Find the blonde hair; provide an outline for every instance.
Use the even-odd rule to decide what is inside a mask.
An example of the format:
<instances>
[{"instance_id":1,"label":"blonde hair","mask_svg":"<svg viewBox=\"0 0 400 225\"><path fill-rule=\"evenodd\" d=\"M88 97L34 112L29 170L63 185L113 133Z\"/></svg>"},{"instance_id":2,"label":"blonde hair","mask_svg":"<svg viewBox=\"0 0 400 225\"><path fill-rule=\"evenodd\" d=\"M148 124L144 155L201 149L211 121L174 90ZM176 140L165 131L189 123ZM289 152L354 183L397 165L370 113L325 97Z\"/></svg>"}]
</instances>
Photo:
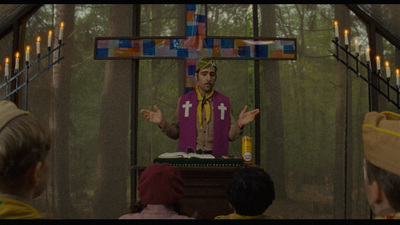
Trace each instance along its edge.
<instances>
[{"instance_id":1,"label":"blonde hair","mask_svg":"<svg viewBox=\"0 0 400 225\"><path fill-rule=\"evenodd\" d=\"M38 162L43 162L48 155L51 145L51 140L49 131L45 128L39 120L30 115L21 115L9 121L0 131L0 190L9 190L18 187L22 184L25 172L33 165Z\"/></svg>"}]
</instances>

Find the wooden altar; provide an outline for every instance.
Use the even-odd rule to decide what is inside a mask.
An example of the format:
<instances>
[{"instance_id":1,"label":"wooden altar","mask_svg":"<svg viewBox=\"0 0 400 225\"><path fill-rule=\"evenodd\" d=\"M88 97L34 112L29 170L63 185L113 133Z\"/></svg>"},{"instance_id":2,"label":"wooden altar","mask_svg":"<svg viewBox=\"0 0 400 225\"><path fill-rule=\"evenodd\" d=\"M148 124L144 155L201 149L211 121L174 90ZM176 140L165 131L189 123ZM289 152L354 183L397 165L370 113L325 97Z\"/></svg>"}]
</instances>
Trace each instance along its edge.
<instances>
[{"instance_id":1,"label":"wooden altar","mask_svg":"<svg viewBox=\"0 0 400 225\"><path fill-rule=\"evenodd\" d=\"M233 212L229 205L226 193L226 189L229 182L232 179L235 172L241 165L241 160L234 160L233 163L223 163L209 164L210 160L200 160L208 163L200 163L192 164L180 163L176 164L163 159L162 161L154 160L154 162L164 162L166 161L179 168L185 187L184 195L180 202L183 210L185 214L192 216L198 219L214 219L216 216L229 214ZM145 168L145 167L136 168L138 177ZM174 159L174 161L183 162L189 159Z\"/></svg>"}]
</instances>

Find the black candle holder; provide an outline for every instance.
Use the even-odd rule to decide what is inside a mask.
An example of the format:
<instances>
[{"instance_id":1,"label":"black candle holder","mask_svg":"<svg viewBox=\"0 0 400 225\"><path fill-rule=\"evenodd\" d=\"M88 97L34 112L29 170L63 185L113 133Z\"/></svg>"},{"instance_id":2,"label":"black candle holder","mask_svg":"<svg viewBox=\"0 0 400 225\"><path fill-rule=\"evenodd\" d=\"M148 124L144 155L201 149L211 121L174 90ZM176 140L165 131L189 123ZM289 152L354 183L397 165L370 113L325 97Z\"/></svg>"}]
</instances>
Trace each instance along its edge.
<instances>
[{"instance_id":1,"label":"black candle holder","mask_svg":"<svg viewBox=\"0 0 400 225\"><path fill-rule=\"evenodd\" d=\"M388 101L392 103L399 109L400 109L399 97L400 93L400 85L392 86L390 83L390 78L383 79L381 75L382 71L380 69L375 72L371 71L370 64L369 60L364 63L359 59L359 52L354 55L348 51L348 47L347 45L343 47L339 43L337 38L331 41L336 45L336 54L331 54L336 58L338 62L340 62L345 65L347 69L353 72L360 78L364 80L368 85L369 107L371 112L371 87L378 91L379 94L385 97ZM365 78L359 71L359 66L364 67L367 71L367 77ZM371 81L371 73L377 76L377 85L374 85ZM344 51L347 59L344 60L339 57L339 50ZM356 66L356 70L351 66L348 59L354 59ZM392 99L390 94L390 90L396 93L397 100ZM382 91L380 87L382 82L386 87L386 93Z\"/></svg>"},{"instance_id":2,"label":"black candle holder","mask_svg":"<svg viewBox=\"0 0 400 225\"><path fill-rule=\"evenodd\" d=\"M25 88L25 110L28 110L28 84L33 80L38 77L44 72L50 70L50 68L59 63L65 57L61 57L61 48L66 44L59 42L58 46L51 51L51 46L47 48L48 52L41 57L41 54L37 54L37 60L31 63L28 61L25 62L25 67L21 70L15 69L14 73L12 77L6 79L5 83L0 84L0 90L5 88L5 96L0 96L0 100L8 99L11 96L17 93L20 89ZM37 72L29 78L28 73L30 68L35 66L35 64L37 68ZM50 58L52 54L57 51L58 55L57 59L50 63ZM40 67L40 62L47 59L48 63L46 67L42 69ZM22 84L18 84L18 80L21 75L25 75L25 80ZM15 88L9 88L8 86L13 81L15 81Z\"/></svg>"}]
</instances>

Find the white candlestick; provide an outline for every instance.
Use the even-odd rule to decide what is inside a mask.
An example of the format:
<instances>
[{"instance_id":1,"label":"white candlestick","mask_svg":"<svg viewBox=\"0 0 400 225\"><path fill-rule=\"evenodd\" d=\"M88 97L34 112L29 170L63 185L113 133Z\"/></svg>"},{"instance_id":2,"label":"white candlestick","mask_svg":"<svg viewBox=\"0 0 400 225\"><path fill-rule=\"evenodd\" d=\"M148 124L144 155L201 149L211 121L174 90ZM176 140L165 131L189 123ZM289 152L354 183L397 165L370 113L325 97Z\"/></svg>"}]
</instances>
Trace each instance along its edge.
<instances>
[{"instance_id":1,"label":"white candlestick","mask_svg":"<svg viewBox=\"0 0 400 225\"><path fill-rule=\"evenodd\" d=\"M335 33L335 38L338 38L339 36L338 26L338 22L336 21L334 21Z\"/></svg>"},{"instance_id":2,"label":"white candlestick","mask_svg":"<svg viewBox=\"0 0 400 225\"><path fill-rule=\"evenodd\" d=\"M59 38L57 39L61 41L63 37L63 34L64 24L62 21L60 24Z\"/></svg>"},{"instance_id":3,"label":"white candlestick","mask_svg":"<svg viewBox=\"0 0 400 225\"><path fill-rule=\"evenodd\" d=\"M389 78L390 78L390 69L389 62L387 61L385 62L386 68L386 77Z\"/></svg>"},{"instance_id":4,"label":"white candlestick","mask_svg":"<svg viewBox=\"0 0 400 225\"><path fill-rule=\"evenodd\" d=\"M400 74L398 73L400 73L399 69L396 69L396 82L397 86L400 86Z\"/></svg>"},{"instance_id":5,"label":"white candlestick","mask_svg":"<svg viewBox=\"0 0 400 225\"><path fill-rule=\"evenodd\" d=\"M19 70L19 52L17 52L16 55L15 69L15 70Z\"/></svg>"},{"instance_id":6,"label":"white candlestick","mask_svg":"<svg viewBox=\"0 0 400 225\"><path fill-rule=\"evenodd\" d=\"M30 52L30 48L28 45L26 48L26 53L25 51L26 56L26 60L24 61L29 62L29 58L31 58L29 56Z\"/></svg>"},{"instance_id":7,"label":"white candlestick","mask_svg":"<svg viewBox=\"0 0 400 225\"><path fill-rule=\"evenodd\" d=\"M348 36L348 30L345 30L344 33L345 41L345 45L349 45Z\"/></svg>"},{"instance_id":8,"label":"white candlestick","mask_svg":"<svg viewBox=\"0 0 400 225\"><path fill-rule=\"evenodd\" d=\"M40 53L40 36L38 36L36 40L36 50L38 56Z\"/></svg>"},{"instance_id":9,"label":"white candlestick","mask_svg":"<svg viewBox=\"0 0 400 225\"><path fill-rule=\"evenodd\" d=\"M377 71L381 70L380 59L380 57L378 56L376 56L376 61Z\"/></svg>"},{"instance_id":10,"label":"white candlestick","mask_svg":"<svg viewBox=\"0 0 400 225\"><path fill-rule=\"evenodd\" d=\"M355 42L355 49L357 55L358 53L358 56L360 52L359 49L358 40L357 39L353 42Z\"/></svg>"},{"instance_id":11,"label":"white candlestick","mask_svg":"<svg viewBox=\"0 0 400 225\"><path fill-rule=\"evenodd\" d=\"M6 58L5 61L5 76L7 80L9 76L9 58Z\"/></svg>"},{"instance_id":12,"label":"white candlestick","mask_svg":"<svg viewBox=\"0 0 400 225\"><path fill-rule=\"evenodd\" d=\"M48 35L48 46L50 49L51 46L51 42L52 32L53 31L49 30Z\"/></svg>"}]
</instances>

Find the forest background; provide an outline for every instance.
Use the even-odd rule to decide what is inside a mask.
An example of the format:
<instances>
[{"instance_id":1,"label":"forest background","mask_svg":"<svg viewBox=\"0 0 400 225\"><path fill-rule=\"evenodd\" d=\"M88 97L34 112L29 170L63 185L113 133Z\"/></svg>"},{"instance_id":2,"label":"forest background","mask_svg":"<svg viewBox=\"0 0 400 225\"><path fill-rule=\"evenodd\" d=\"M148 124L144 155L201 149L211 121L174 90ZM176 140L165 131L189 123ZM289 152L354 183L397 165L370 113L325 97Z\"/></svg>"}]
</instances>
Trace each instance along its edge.
<instances>
[{"instance_id":1,"label":"forest background","mask_svg":"<svg viewBox=\"0 0 400 225\"><path fill-rule=\"evenodd\" d=\"M218 76L215 89L230 97L235 119L246 104L253 105L254 85L260 85L260 165L270 173L275 183L277 198L267 213L289 219L334 218L369 218L369 210L363 188L361 123L365 114L369 110L368 85L336 60L331 54L336 50L332 42L334 35L333 21L338 19L341 29L349 28L351 41L357 38L362 49L369 45L365 24L344 5L328 4L262 4L256 5L234 4L207 4L207 36L221 36L254 37L254 30L258 30L258 37L297 38L296 60L272 60L260 61L259 84L253 84L253 77L249 76L254 71L253 60L217 60ZM54 29L57 38L59 21L65 22L63 55L64 60L29 85L29 111L43 121L51 130L54 142L51 155L52 175L48 191L34 202L41 212L52 218L92 218L107 219L117 218L126 212L132 195L130 184L130 167L133 160L140 166L150 165L155 157L163 153L177 151L178 142L165 137L157 126L144 120L138 112L141 108L151 109L155 103L162 111L165 118L170 121L175 110L178 98L183 93L184 59L139 60L139 71L136 86L131 88L133 60L94 60L94 37L111 37L132 36L132 24L135 16L134 5L108 4L45 4L28 19L21 31L23 38L22 47L28 44L33 46L36 35L46 36L48 29ZM139 36L168 36L185 35L185 5L140 4ZM392 68L400 64L397 49L383 38L377 35L378 51L383 59L392 62ZM0 40L0 58L11 57L12 33ZM241 140L230 143L229 154L237 156L241 155ZM380 100L380 109L399 113L398 109L386 101ZM131 118L131 96L137 96L136 118ZM138 155L131 156L132 132L138 137L134 144ZM254 125L246 126L244 134L254 136ZM258 28L253 29L253 10L257 10ZM130 127L131 120L136 120L137 127ZM362 50L360 60L366 60ZM46 52L46 46L42 44L42 51ZM5 81L0 74L0 84ZM342 33L339 41L344 42ZM355 51L351 43L350 50Z\"/></svg>"}]
</instances>

